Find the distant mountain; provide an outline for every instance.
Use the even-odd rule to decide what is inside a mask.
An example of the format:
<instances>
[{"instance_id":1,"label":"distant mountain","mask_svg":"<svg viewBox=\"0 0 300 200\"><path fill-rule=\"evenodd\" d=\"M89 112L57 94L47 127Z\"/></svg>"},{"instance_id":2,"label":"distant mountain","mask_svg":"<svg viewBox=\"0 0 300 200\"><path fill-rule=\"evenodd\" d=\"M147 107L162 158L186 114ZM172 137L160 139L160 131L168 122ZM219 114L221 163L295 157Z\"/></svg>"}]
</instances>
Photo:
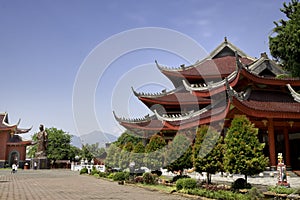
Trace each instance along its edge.
<instances>
[{"instance_id":1,"label":"distant mountain","mask_svg":"<svg viewBox=\"0 0 300 200\"><path fill-rule=\"evenodd\" d=\"M99 147L105 147L105 143L108 143L113 142L117 140L117 137L111 134L107 133L103 133L100 131L93 131L93 132L80 136L78 136L72 135L71 144L72 145L77 147L80 148L82 147L82 144L94 144L98 142L99 143Z\"/></svg>"}]
</instances>

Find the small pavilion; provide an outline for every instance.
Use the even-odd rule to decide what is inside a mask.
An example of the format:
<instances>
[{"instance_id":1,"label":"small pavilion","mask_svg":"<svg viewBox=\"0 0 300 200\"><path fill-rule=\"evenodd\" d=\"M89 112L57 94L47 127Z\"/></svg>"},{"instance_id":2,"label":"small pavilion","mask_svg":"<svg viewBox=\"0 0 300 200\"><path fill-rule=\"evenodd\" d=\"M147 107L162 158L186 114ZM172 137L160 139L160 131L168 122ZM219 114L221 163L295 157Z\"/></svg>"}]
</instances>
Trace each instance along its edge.
<instances>
[{"instance_id":1,"label":"small pavilion","mask_svg":"<svg viewBox=\"0 0 300 200\"><path fill-rule=\"evenodd\" d=\"M6 113L0 113L0 168L7 167L7 166L11 167L12 164L16 164L20 167L23 168L25 163L26 155L26 148L27 146L32 144L32 141L23 141L20 135L18 134L22 134L27 133L31 130L31 128L27 129L23 129L18 127L20 122L20 119L18 123L14 124L9 124L8 117L8 113L4 112Z\"/></svg>"}]
</instances>

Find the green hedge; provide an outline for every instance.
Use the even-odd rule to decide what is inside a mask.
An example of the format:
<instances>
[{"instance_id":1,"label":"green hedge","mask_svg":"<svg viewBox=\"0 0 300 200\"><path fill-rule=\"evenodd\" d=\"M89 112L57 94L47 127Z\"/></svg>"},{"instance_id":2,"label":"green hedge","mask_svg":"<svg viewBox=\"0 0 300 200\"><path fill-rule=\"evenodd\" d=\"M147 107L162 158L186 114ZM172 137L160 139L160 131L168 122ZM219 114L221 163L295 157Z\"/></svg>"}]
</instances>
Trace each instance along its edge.
<instances>
[{"instance_id":1,"label":"green hedge","mask_svg":"<svg viewBox=\"0 0 300 200\"><path fill-rule=\"evenodd\" d=\"M130 176L129 172L118 172L114 173L113 177L112 177L114 181L122 181L129 180L129 174Z\"/></svg>"},{"instance_id":2,"label":"green hedge","mask_svg":"<svg viewBox=\"0 0 300 200\"><path fill-rule=\"evenodd\" d=\"M83 168L80 170L80 174L87 174L88 173L88 169L87 168Z\"/></svg>"},{"instance_id":3,"label":"green hedge","mask_svg":"<svg viewBox=\"0 0 300 200\"><path fill-rule=\"evenodd\" d=\"M208 198L214 199L231 200L249 200L252 198L248 195L237 193L230 191L219 190L217 191L212 191L205 189L201 189L195 188L197 189L193 189L181 190L180 192L187 194L195 195Z\"/></svg>"},{"instance_id":4,"label":"green hedge","mask_svg":"<svg viewBox=\"0 0 300 200\"><path fill-rule=\"evenodd\" d=\"M176 182L176 188L177 190L186 189L192 189L196 188L197 184L196 180L191 178L181 178L183 179L178 179Z\"/></svg>"},{"instance_id":5,"label":"green hedge","mask_svg":"<svg viewBox=\"0 0 300 200\"><path fill-rule=\"evenodd\" d=\"M146 184L156 184L156 181L157 175L147 172L145 172L142 177L143 178L143 182Z\"/></svg>"}]
</instances>

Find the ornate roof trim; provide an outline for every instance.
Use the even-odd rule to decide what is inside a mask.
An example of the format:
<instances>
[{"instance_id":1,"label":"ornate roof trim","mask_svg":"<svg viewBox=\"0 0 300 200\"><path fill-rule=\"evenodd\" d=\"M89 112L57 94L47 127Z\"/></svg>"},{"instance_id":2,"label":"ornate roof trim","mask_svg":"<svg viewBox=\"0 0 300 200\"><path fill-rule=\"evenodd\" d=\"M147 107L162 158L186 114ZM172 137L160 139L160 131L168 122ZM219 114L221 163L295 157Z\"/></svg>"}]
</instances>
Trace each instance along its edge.
<instances>
[{"instance_id":1,"label":"ornate roof trim","mask_svg":"<svg viewBox=\"0 0 300 200\"><path fill-rule=\"evenodd\" d=\"M291 86L290 84L286 84L286 85L288 88L295 101L300 103L300 94L295 91Z\"/></svg>"},{"instance_id":2,"label":"ornate roof trim","mask_svg":"<svg viewBox=\"0 0 300 200\"><path fill-rule=\"evenodd\" d=\"M258 75L258 74L262 72L263 70L268 69L275 75L281 74L285 74L285 72L279 67L277 65L274 61L269 59L266 54L262 54L262 56L256 61L246 67L246 68L254 74ZM264 63L265 62L269 62L272 67L270 70L267 66L263 68L263 69L258 72L255 72L255 71L260 65Z\"/></svg>"},{"instance_id":3,"label":"ornate roof trim","mask_svg":"<svg viewBox=\"0 0 300 200\"><path fill-rule=\"evenodd\" d=\"M155 61L156 65L159 70L162 71L169 71L178 72L187 70L194 67L194 65L193 64L188 66L186 66L183 64L179 67L169 67L160 65L156 59ZM203 62L206 60L204 59L201 61ZM197 62L196 62L197 64L199 63Z\"/></svg>"},{"instance_id":4,"label":"ornate roof trim","mask_svg":"<svg viewBox=\"0 0 300 200\"><path fill-rule=\"evenodd\" d=\"M18 123L14 124L9 124L8 121L8 113L6 112L0 114L4 116L3 117L2 123L5 127L10 128L12 128L18 126L18 125L20 122L20 118L18 122Z\"/></svg>"},{"instance_id":5,"label":"ornate roof trim","mask_svg":"<svg viewBox=\"0 0 300 200\"><path fill-rule=\"evenodd\" d=\"M115 118L118 122L136 123L141 123L145 122L144 123L149 122L156 116L154 115L150 116L149 114L141 118L135 118L131 119L122 117L118 117L113 110L113 114Z\"/></svg>"},{"instance_id":6,"label":"ornate roof trim","mask_svg":"<svg viewBox=\"0 0 300 200\"><path fill-rule=\"evenodd\" d=\"M213 50L210 54L206 59L211 59L213 58L218 54L226 47L230 48L233 52L237 52L238 56L243 57L245 57L249 59L254 61L255 59L249 56L240 49L227 40L227 38L225 37L223 42Z\"/></svg>"},{"instance_id":7,"label":"ornate roof trim","mask_svg":"<svg viewBox=\"0 0 300 200\"><path fill-rule=\"evenodd\" d=\"M188 83L184 80L182 80L183 84L187 91L193 92L194 91L200 91L198 92L212 90L220 87L225 85L226 84L226 80L224 79L220 81L215 83L210 83L202 85L196 84L190 84ZM234 80L235 80L239 73L238 71L233 71L227 78L229 82L232 82Z\"/></svg>"},{"instance_id":8,"label":"ornate roof trim","mask_svg":"<svg viewBox=\"0 0 300 200\"><path fill-rule=\"evenodd\" d=\"M230 97L235 97L241 101L247 100L250 96L252 90L250 86L246 91L238 92L236 92L227 82L226 86L227 84L227 93L229 96Z\"/></svg>"},{"instance_id":9,"label":"ornate roof trim","mask_svg":"<svg viewBox=\"0 0 300 200\"><path fill-rule=\"evenodd\" d=\"M140 97L152 98L163 97L167 95L169 95L173 94L182 88L182 87L182 86L169 91L166 91L166 89L162 90L161 92L153 93L138 92L133 89L135 88L131 87L131 88L135 96Z\"/></svg>"},{"instance_id":10,"label":"ornate roof trim","mask_svg":"<svg viewBox=\"0 0 300 200\"><path fill-rule=\"evenodd\" d=\"M182 114L168 114L160 115L155 109L154 112L157 118L158 119L162 121L172 122L173 121L179 121L186 120L199 116L204 113L210 110L217 105L223 101L223 99L222 98L217 101L197 111L192 110L192 111Z\"/></svg>"}]
</instances>

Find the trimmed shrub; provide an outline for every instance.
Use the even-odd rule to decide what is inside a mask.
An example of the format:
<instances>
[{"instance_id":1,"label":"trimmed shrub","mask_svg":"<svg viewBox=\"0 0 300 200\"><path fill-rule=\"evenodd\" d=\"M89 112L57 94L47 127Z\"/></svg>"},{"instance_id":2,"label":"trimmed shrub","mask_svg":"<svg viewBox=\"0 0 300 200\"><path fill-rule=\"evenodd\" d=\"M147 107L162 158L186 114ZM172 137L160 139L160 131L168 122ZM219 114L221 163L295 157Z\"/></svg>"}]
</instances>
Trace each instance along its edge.
<instances>
[{"instance_id":1,"label":"trimmed shrub","mask_svg":"<svg viewBox=\"0 0 300 200\"><path fill-rule=\"evenodd\" d=\"M134 181L137 183L143 183L144 182L143 177L144 176L138 176L134 178Z\"/></svg>"},{"instance_id":2,"label":"trimmed shrub","mask_svg":"<svg viewBox=\"0 0 300 200\"><path fill-rule=\"evenodd\" d=\"M282 186L270 186L269 188L268 186L268 191L275 192L273 193L280 194L291 194L297 190L293 188L289 188Z\"/></svg>"},{"instance_id":3,"label":"trimmed shrub","mask_svg":"<svg viewBox=\"0 0 300 200\"><path fill-rule=\"evenodd\" d=\"M246 182L246 180L242 178L239 178L233 182L231 186L232 190L246 189L250 189L251 188L251 184Z\"/></svg>"},{"instance_id":4,"label":"trimmed shrub","mask_svg":"<svg viewBox=\"0 0 300 200\"><path fill-rule=\"evenodd\" d=\"M178 175L174 177L173 177L171 181L171 183L173 183L177 182L178 179L187 178L192 178L190 176L186 175Z\"/></svg>"},{"instance_id":5,"label":"trimmed shrub","mask_svg":"<svg viewBox=\"0 0 300 200\"><path fill-rule=\"evenodd\" d=\"M110 173L107 177L107 178L112 179L113 179L113 178L115 174L116 173Z\"/></svg>"},{"instance_id":6,"label":"trimmed shrub","mask_svg":"<svg viewBox=\"0 0 300 200\"><path fill-rule=\"evenodd\" d=\"M92 175L99 174L99 171L95 169L92 169L90 174Z\"/></svg>"},{"instance_id":7,"label":"trimmed shrub","mask_svg":"<svg viewBox=\"0 0 300 200\"><path fill-rule=\"evenodd\" d=\"M252 187L248 192L249 197L252 199L260 199L264 198L264 194L259 190L255 187Z\"/></svg>"},{"instance_id":8,"label":"trimmed shrub","mask_svg":"<svg viewBox=\"0 0 300 200\"><path fill-rule=\"evenodd\" d=\"M87 168L83 168L80 170L80 174L87 174L88 173L88 169Z\"/></svg>"},{"instance_id":9,"label":"trimmed shrub","mask_svg":"<svg viewBox=\"0 0 300 200\"><path fill-rule=\"evenodd\" d=\"M196 188L197 184L197 181L195 179L189 178L183 178L176 181L176 188L177 190L186 189L192 189Z\"/></svg>"},{"instance_id":10,"label":"trimmed shrub","mask_svg":"<svg viewBox=\"0 0 300 200\"><path fill-rule=\"evenodd\" d=\"M114 172L113 179L115 181L124 181L129 179L129 172L116 172L115 174Z\"/></svg>"},{"instance_id":11,"label":"trimmed shrub","mask_svg":"<svg viewBox=\"0 0 300 200\"><path fill-rule=\"evenodd\" d=\"M184 179L178 179L176 182L176 189L178 190L182 190L183 189L183 185Z\"/></svg>"},{"instance_id":12,"label":"trimmed shrub","mask_svg":"<svg viewBox=\"0 0 300 200\"><path fill-rule=\"evenodd\" d=\"M107 178L110 174L111 173L105 172L99 172L99 177Z\"/></svg>"},{"instance_id":13,"label":"trimmed shrub","mask_svg":"<svg viewBox=\"0 0 300 200\"><path fill-rule=\"evenodd\" d=\"M143 182L146 184L155 184L155 178L156 176L148 172L147 172L143 174Z\"/></svg>"},{"instance_id":14,"label":"trimmed shrub","mask_svg":"<svg viewBox=\"0 0 300 200\"><path fill-rule=\"evenodd\" d=\"M183 188L186 189L192 189L196 188L197 184L197 181L195 179L189 178L184 178L183 181Z\"/></svg>"}]
</instances>

